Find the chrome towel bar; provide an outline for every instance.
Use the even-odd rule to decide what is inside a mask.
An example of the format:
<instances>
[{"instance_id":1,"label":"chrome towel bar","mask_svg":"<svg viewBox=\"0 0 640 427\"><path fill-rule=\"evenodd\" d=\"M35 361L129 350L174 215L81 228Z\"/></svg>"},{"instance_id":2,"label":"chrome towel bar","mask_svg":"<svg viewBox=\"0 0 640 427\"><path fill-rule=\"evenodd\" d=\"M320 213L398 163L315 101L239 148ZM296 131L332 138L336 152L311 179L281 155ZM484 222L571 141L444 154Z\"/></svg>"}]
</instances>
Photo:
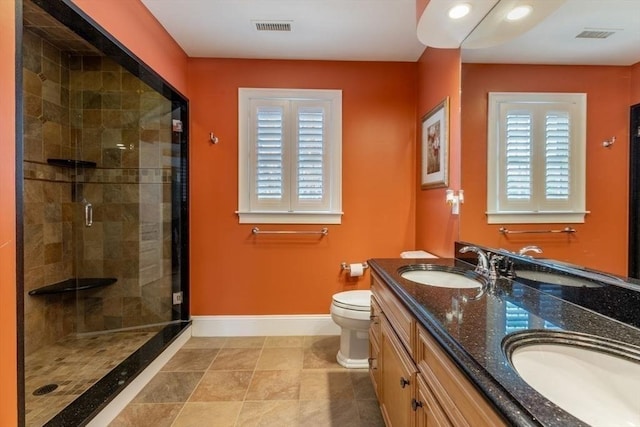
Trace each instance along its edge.
<instances>
[{"instance_id":1,"label":"chrome towel bar","mask_svg":"<svg viewBox=\"0 0 640 427\"><path fill-rule=\"evenodd\" d=\"M502 234L528 234L539 233L537 234L544 233L575 233L576 231L574 228L568 227L563 228L565 229L555 230L508 230L507 228L501 227L498 231Z\"/></svg>"},{"instance_id":2,"label":"chrome towel bar","mask_svg":"<svg viewBox=\"0 0 640 427\"><path fill-rule=\"evenodd\" d=\"M262 234L296 234L311 235L315 235L319 234L325 237L328 233L328 228L323 228L319 231L315 231L293 230L268 230L262 231L257 227L253 227L251 231L253 235Z\"/></svg>"}]
</instances>

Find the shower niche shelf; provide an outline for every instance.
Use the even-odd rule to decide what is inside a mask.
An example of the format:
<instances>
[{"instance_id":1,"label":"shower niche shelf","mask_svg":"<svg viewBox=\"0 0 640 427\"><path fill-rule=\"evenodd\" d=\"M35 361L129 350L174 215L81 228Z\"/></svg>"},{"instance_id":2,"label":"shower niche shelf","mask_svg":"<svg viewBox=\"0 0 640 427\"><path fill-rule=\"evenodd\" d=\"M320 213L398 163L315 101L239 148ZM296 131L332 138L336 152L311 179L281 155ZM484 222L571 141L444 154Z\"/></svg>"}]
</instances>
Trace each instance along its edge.
<instances>
[{"instance_id":1,"label":"shower niche shelf","mask_svg":"<svg viewBox=\"0 0 640 427\"><path fill-rule=\"evenodd\" d=\"M55 158L48 158L46 163L56 166L68 168L96 168L97 165L96 162L87 161L71 159Z\"/></svg>"},{"instance_id":2,"label":"shower niche shelf","mask_svg":"<svg viewBox=\"0 0 640 427\"><path fill-rule=\"evenodd\" d=\"M115 278L72 278L60 282L28 291L29 295L38 295L57 294L61 293L92 289L107 286L115 283L118 280Z\"/></svg>"}]
</instances>

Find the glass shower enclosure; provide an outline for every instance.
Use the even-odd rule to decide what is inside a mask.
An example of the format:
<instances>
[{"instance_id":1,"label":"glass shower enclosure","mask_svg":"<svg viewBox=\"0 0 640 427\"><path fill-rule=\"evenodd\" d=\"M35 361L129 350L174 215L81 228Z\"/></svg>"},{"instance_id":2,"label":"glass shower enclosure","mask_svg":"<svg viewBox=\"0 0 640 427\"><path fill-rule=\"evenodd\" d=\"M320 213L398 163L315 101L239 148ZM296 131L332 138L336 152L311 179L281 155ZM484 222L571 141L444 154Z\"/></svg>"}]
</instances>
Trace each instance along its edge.
<instances>
[{"instance_id":1,"label":"glass shower enclosure","mask_svg":"<svg viewBox=\"0 0 640 427\"><path fill-rule=\"evenodd\" d=\"M22 229L23 242L21 324L23 331L24 421L26 425L78 425L78 405L86 409L81 417L89 417L112 397L111 382L123 387L143 366L134 360L149 360L182 331L188 320L187 233L187 101L145 65L109 37L70 3L62 0L27 0L23 1L22 41L22 147ZM128 362L127 369L116 369Z\"/></svg>"}]
</instances>

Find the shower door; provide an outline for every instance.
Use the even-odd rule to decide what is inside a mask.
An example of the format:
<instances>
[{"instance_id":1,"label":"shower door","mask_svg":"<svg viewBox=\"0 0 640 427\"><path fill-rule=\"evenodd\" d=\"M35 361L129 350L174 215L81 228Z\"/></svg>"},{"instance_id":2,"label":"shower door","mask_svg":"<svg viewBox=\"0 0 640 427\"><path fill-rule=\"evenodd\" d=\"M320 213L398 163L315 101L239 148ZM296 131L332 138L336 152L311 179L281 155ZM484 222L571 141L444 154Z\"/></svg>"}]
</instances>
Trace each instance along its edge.
<instances>
[{"instance_id":1,"label":"shower door","mask_svg":"<svg viewBox=\"0 0 640 427\"><path fill-rule=\"evenodd\" d=\"M77 281L75 329L78 334L159 327L180 317L178 311L182 294L178 280L176 256L180 246L176 241L180 233L173 229L178 222L174 217L180 214L179 200L174 200L180 193L175 175L180 169L181 132L174 118L182 112L173 108L171 101L107 57L84 55L70 57L70 113L74 118L71 131L76 158L73 194L75 266L75 277Z\"/></svg>"}]
</instances>

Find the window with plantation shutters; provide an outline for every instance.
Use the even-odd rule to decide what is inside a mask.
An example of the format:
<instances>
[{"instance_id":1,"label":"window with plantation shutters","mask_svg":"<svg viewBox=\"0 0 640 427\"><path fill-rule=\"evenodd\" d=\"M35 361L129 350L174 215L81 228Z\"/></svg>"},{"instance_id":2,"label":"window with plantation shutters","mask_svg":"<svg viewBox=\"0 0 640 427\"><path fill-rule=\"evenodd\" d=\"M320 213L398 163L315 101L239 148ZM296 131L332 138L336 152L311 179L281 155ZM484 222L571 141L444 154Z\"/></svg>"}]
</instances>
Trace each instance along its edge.
<instances>
[{"instance_id":1,"label":"window with plantation shutters","mask_svg":"<svg viewBox=\"0 0 640 427\"><path fill-rule=\"evenodd\" d=\"M310 223L333 224L341 222L341 91L326 90L239 89L239 206L238 213L241 223Z\"/></svg>"},{"instance_id":2,"label":"window with plantation shutters","mask_svg":"<svg viewBox=\"0 0 640 427\"><path fill-rule=\"evenodd\" d=\"M545 93L490 93L488 112L488 169L487 214L489 223L584 223L585 206L586 94Z\"/></svg>"}]
</instances>

